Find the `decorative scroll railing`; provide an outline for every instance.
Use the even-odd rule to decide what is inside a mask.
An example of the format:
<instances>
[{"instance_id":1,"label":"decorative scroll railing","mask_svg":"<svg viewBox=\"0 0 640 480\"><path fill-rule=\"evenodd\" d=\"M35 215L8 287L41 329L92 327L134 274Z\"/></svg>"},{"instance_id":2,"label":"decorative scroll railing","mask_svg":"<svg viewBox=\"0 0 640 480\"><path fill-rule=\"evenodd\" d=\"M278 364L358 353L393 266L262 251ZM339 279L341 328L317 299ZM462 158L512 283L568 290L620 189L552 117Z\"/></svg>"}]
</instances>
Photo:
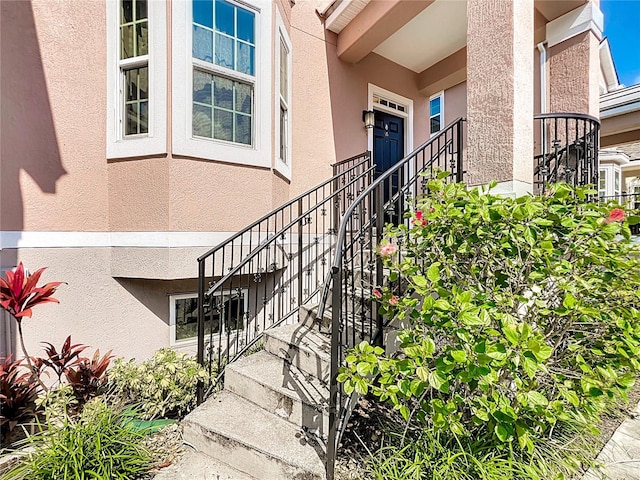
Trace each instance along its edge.
<instances>
[{"instance_id":1,"label":"decorative scroll railing","mask_svg":"<svg viewBox=\"0 0 640 480\"><path fill-rule=\"evenodd\" d=\"M549 113L534 116L534 130L541 140L537 144L534 156L534 186L538 193L544 193L548 184L564 182L576 185L596 184L598 177L598 150L600 121L596 118L586 114L568 113Z\"/></svg>"},{"instance_id":2,"label":"decorative scroll railing","mask_svg":"<svg viewBox=\"0 0 640 480\"><path fill-rule=\"evenodd\" d=\"M373 300L373 289L383 282L384 272L381 263L377 260L376 251L385 223L409 222L403 213L413 208L416 197L425 192L427 180L441 171L452 172L448 178L450 182L463 181L463 134L464 120L459 118L380 176L359 195L347 210L342 219L336 245L330 277L324 288L317 317L323 318L325 311L331 310L332 326L329 428L327 450L327 479L333 480L337 446L346 425L350 409L348 397L336 379L338 371L347 350L364 339L381 344L383 337L383 318L379 313Z\"/></svg>"},{"instance_id":3,"label":"decorative scroll railing","mask_svg":"<svg viewBox=\"0 0 640 480\"><path fill-rule=\"evenodd\" d=\"M224 373L224 367L251 348L261 337L263 331L293 319L301 305L318 300L321 288L328 274L335 249L336 226L349 205L371 182L373 175L370 152L366 152L334 165L333 177L257 220L199 258L197 345L197 359L210 373L211 383L199 389L198 398L201 402L214 385L218 385Z\"/></svg>"}]
</instances>

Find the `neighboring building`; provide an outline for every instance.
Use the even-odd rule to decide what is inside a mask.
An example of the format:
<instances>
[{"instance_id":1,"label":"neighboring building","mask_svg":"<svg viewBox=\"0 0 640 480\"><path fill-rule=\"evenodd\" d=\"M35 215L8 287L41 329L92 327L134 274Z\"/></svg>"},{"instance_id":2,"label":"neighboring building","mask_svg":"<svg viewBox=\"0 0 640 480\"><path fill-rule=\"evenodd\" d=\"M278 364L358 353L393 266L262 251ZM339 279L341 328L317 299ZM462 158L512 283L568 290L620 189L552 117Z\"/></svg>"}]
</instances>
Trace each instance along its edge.
<instances>
[{"instance_id":1,"label":"neighboring building","mask_svg":"<svg viewBox=\"0 0 640 480\"><path fill-rule=\"evenodd\" d=\"M536 190L533 156L545 136L533 114L573 112L598 116L603 16L596 0L405 1L397 0L241 0L112 0L0 1L2 117L0 251L1 268L12 268L21 260L28 268L49 267L43 280L65 280L57 295L61 304L39 308L23 325L32 354L41 340L60 344L65 337L128 357L145 357L167 344L193 351L197 257L251 221L331 176L331 164L371 149L377 165L391 165L458 117L466 117L466 180L473 185L497 180L500 193L519 194ZM237 327L251 308L249 291L240 288L228 306ZM0 353L15 350L15 333L5 321ZM364 129L363 111L374 111L373 128Z\"/></svg>"}]
</instances>

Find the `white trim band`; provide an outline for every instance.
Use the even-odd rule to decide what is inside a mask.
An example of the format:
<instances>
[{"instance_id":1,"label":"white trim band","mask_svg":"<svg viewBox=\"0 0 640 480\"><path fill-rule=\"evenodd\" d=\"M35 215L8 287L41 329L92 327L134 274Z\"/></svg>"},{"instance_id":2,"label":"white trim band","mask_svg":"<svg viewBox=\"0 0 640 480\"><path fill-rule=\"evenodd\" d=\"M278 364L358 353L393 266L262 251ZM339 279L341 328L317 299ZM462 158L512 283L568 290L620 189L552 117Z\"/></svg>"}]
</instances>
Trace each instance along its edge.
<instances>
[{"instance_id":1,"label":"white trim band","mask_svg":"<svg viewBox=\"0 0 640 480\"><path fill-rule=\"evenodd\" d=\"M0 249L23 248L87 248L110 247L212 247L221 243L236 232L106 232L72 232L0 231Z\"/></svg>"},{"instance_id":2,"label":"white trim band","mask_svg":"<svg viewBox=\"0 0 640 480\"><path fill-rule=\"evenodd\" d=\"M600 41L603 38L604 16L600 8L591 1L581 7L575 9L550 22L546 26L546 40L549 48L584 32L591 31Z\"/></svg>"}]
</instances>

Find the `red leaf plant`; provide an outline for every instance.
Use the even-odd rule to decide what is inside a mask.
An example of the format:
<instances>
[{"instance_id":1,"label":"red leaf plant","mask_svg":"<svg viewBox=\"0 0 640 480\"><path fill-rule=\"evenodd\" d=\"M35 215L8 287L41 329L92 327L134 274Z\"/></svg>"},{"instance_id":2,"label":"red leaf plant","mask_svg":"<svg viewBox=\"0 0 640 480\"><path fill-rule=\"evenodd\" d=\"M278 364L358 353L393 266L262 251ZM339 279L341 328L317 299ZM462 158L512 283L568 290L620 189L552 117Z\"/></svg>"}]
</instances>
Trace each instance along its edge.
<instances>
[{"instance_id":1,"label":"red leaf plant","mask_svg":"<svg viewBox=\"0 0 640 480\"><path fill-rule=\"evenodd\" d=\"M79 356L88 346L77 344L71 345L71 337L68 335L59 353L51 343L47 342L42 342L45 347L45 351L48 358L42 358L38 359L45 365L53 369L57 376L59 383L68 369L75 366L85 359Z\"/></svg>"},{"instance_id":2,"label":"red leaf plant","mask_svg":"<svg viewBox=\"0 0 640 480\"><path fill-rule=\"evenodd\" d=\"M92 359L84 358L74 366L66 369L65 373L68 383L72 386L75 395L77 399L85 403L98 392L98 391L106 382L106 371L113 357L110 350L100 359L100 351L97 349Z\"/></svg>"},{"instance_id":3,"label":"red leaf plant","mask_svg":"<svg viewBox=\"0 0 640 480\"><path fill-rule=\"evenodd\" d=\"M51 282L39 287L36 286L45 268L39 269L30 275L24 268L21 261L14 271L6 271L4 279L0 277L0 306L14 317L17 323L21 346L27 364L34 378L44 390L48 390L38 376L24 345L21 321L25 317L32 318L32 308L37 305L50 302L59 303L57 299L52 297L57 287L65 282Z\"/></svg>"},{"instance_id":4,"label":"red leaf plant","mask_svg":"<svg viewBox=\"0 0 640 480\"><path fill-rule=\"evenodd\" d=\"M8 431L11 431L19 421L30 419L35 413L35 401L37 397L37 384L31 380L31 374L26 372L22 368L22 361L12 361L11 356L4 358L0 358L0 404L3 406L0 409L0 432L8 423Z\"/></svg>"}]
</instances>

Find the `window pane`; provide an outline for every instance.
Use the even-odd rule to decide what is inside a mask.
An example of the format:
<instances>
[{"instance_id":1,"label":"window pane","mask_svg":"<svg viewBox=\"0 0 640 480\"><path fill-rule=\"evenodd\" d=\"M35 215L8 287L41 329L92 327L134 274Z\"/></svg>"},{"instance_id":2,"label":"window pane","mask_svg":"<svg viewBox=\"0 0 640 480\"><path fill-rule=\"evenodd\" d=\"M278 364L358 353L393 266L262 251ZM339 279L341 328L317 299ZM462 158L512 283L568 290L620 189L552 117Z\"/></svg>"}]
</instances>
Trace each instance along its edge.
<instances>
[{"instance_id":1,"label":"window pane","mask_svg":"<svg viewBox=\"0 0 640 480\"><path fill-rule=\"evenodd\" d=\"M194 25L193 36L193 57L209 62L213 62L213 33L210 31Z\"/></svg>"},{"instance_id":2,"label":"window pane","mask_svg":"<svg viewBox=\"0 0 640 480\"><path fill-rule=\"evenodd\" d=\"M146 19L147 17L147 0L136 0L136 20Z\"/></svg>"},{"instance_id":3,"label":"window pane","mask_svg":"<svg viewBox=\"0 0 640 480\"><path fill-rule=\"evenodd\" d=\"M213 138L221 140L233 141L233 113L224 110L214 109L214 131Z\"/></svg>"},{"instance_id":4,"label":"window pane","mask_svg":"<svg viewBox=\"0 0 640 480\"><path fill-rule=\"evenodd\" d=\"M253 89L251 85L208 73L194 70L193 83L193 109L192 126L193 135L201 136L250 145L252 144L252 106ZM213 104L213 117L211 113L212 111L207 105ZM213 121L213 130L210 129ZM213 83L213 93L211 87Z\"/></svg>"},{"instance_id":5,"label":"window pane","mask_svg":"<svg viewBox=\"0 0 640 480\"><path fill-rule=\"evenodd\" d=\"M439 97L432 99L430 102L430 116L438 115L440 112L441 107L440 104L440 98Z\"/></svg>"},{"instance_id":6,"label":"window pane","mask_svg":"<svg viewBox=\"0 0 640 480\"><path fill-rule=\"evenodd\" d=\"M136 56L144 55L148 54L148 26L147 21L137 24L137 45Z\"/></svg>"},{"instance_id":7,"label":"window pane","mask_svg":"<svg viewBox=\"0 0 640 480\"><path fill-rule=\"evenodd\" d=\"M176 340L184 340L197 337L197 298L175 300L176 322ZM220 315L217 311L212 313L208 307L205 311L205 335L209 335L212 333L218 333L220 325Z\"/></svg>"},{"instance_id":8,"label":"window pane","mask_svg":"<svg viewBox=\"0 0 640 480\"><path fill-rule=\"evenodd\" d=\"M234 69L234 41L233 39L220 34L216 32L215 60L216 64L227 68Z\"/></svg>"},{"instance_id":9,"label":"window pane","mask_svg":"<svg viewBox=\"0 0 640 480\"><path fill-rule=\"evenodd\" d=\"M139 133L148 133L148 101L143 101L145 102L140 102L139 106L140 116L140 121L139 119L140 124Z\"/></svg>"},{"instance_id":10,"label":"window pane","mask_svg":"<svg viewBox=\"0 0 640 480\"><path fill-rule=\"evenodd\" d=\"M236 82L235 87L236 102L235 107L236 111L244 113L251 114L251 95L252 91L251 86L244 84Z\"/></svg>"},{"instance_id":11,"label":"window pane","mask_svg":"<svg viewBox=\"0 0 640 480\"><path fill-rule=\"evenodd\" d=\"M287 95L288 91L287 64L287 58L288 54L287 49L284 43L281 38L280 47L280 93L282 97L285 101L288 100Z\"/></svg>"},{"instance_id":12,"label":"window pane","mask_svg":"<svg viewBox=\"0 0 640 480\"><path fill-rule=\"evenodd\" d=\"M212 76L208 74L195 70L193 78L193 100L196 102L203 103L208 105L212 104L211 88Z\"/></svg>"},{"instance_id":13,"label":"window pane","mask_svg":"<svg viewBox=\"0 0 640 480\"><path fill-rule=\"evenodd\" d=\"M131 25L121 27L121 59L125 59L130 58L134 56L134 27Z\"/></svg>"},{"instance_id":14,"label":"window pane","mask_svg":"<svg viewBox=\"0 0 640 480\"><path fill-rule=\"evenodd\" d=\"M249 74L250 75L254 75L254 47L241 42L237 42L238 48L238 58L236 70L240 72Z\"/></svg>"},{"instance_id":15,"label":"window pane","mask_svg":"<svg viewBox=\"0 0 640 480\"><path fill-rule=\"evenodd\" d=\"M280 159L287 163L286 152L286 146L287 132L286 130L287 124L286 120L287 112L281 105L280 112Z\"/></svg>"},{"instance_id":16,"label":"window pane","mask_svg":"<svg viewBox=\"0 0 640 480\"><path fill-rule=\"evenodd\" d=\"M148 69L149 68L146 67L138 69L139 81L138 85L139 87L139 99L143 100L148 98Z\"/></svg>"},{"instance_id":17,"label":"window pane","mask_svg":"<svg viewBox=\"0 0 640 480\"><path fill-rule=\"evenodd\" d=\"M234 6L224 1L216 0L215 9L216 16L215 14L216 31L223 32L231 36L235 36L234 19Z\"/></svg>"},{"instance_id":18,"label":"window pane","mask_svg":"<svg viewBox=\"0 0 640 480\"><path fill-rule=\"evenodd\" d=\"M133 21L133 0L121 0L121 17L120 22L121 24L125 23L129 23Z\"/></svg>"},{"instance_id":19,"label":"window pane","mask_svg":"<svg viewBox=\"0 0 640 480\"><path fill-rule=\"evenodd\" d=\"M213 3L209 0L193 0L193 21L198 24L213 28Z\"/></svg>"},{"instance_id":20,"label":"window pane","mask_svg":"<svg viewBox=\"0 0 640 480\"><path fill-rule=\"evenodd\" d=\"M233 109L233 84L234 82L228 79L220 77L215 77L214 84L214 106L224 108L229 110Z\"/></svg>"},{"instance_id":21,"label":"window pane","mask_svg":"<svg viewBox=\"0 0 640 480\"><path fill-rule=\"evenodd\" d=\"M209 107L198 105L193 105L193 116L192 120L193 124L193 135L212 138L212 109Z\"/></svg>"},{"instance_id":22,"label":"window pane","mask_svg":"<svg viewBox=\"0 0 640 480\"><path fill-rule=\"evenodd\" d=\"M126 104L126 118L125 125L126 123L125 131L125 135L134 135L138 133L138 104L136 103Z\"/></svg>"},{"instance_id":23,"label":"window pane","mask_svg":"<svg viewBox=\"0 0 640 480\"><path fill-rule=\"evenodd\" d=\"M237 38L244 40L252 44L255 44L254 33L254 23L255 13L242 9L238 8L237 11Z\"/></svg>"},{"instance_id":24,"label":"window pane","mask_svg":"<svg viewBox=\"0 0 640 480\"><path fill-rule=\"evenodd\" d=\"M235 142L244 144L249 145L251 144L251 117L246 115L236 114L235 117L236 124L235 127Z\"/></svg>"},{"instance_id":25,"label":"window pane","mask_svg":"<svg viewBox=\"0 0 640 480\"><path fill-rule=\"evenodd\" d=\"M125 85L126 93L125 97L127 101L138 100L138 89L137 85L138 81L138 69L131 70L125 71Z\"/></svg>"},{"instance_id":26,"label":"window pane","mask_svg":"<svg viewBox=\"0 0 640 480\"><path fill-rule=\"evenodd\" d=\"M606 170L600 170L599 173L599 189L602 190L606 190Z\"/></svg>"},{"instance_id":27,"label":"window pane","mask_svg":"<svg viewBox=\"0 0 640 480\"><path fill-rule=\"evenodd\" d=\"M439 117L435 117L430 119L430 133L435 133L439 131L440 129L440 119Z\"/></svg>"}]
</instances>

